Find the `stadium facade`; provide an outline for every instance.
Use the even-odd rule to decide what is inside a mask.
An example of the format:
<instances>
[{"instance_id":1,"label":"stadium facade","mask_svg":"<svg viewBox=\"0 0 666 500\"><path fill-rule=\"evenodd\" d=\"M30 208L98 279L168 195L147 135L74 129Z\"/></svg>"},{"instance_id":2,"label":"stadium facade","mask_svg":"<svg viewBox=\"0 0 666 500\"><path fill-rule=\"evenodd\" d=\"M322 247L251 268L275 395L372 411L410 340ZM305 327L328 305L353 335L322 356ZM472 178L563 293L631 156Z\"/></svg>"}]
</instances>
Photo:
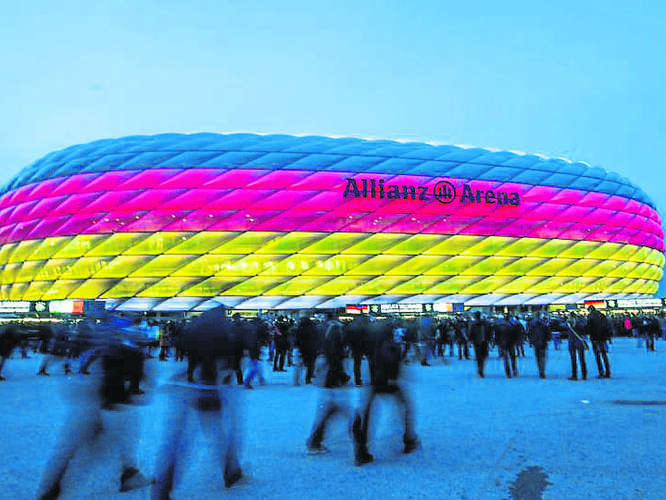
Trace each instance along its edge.
<instances>
[{"instance_id":1,"label":"stadium facade","mask_svg":"<svg viewBox=\"0 0 666 500\"><path fill-rule=\"evenodd\" d=\"M23 170L0 191L0 299L5 301L104 300L110 309L166 311L204 310L221 302L240 309L336 308L347 304L464 303L470 305L544 304L644 297L656 293L664 266L664 241L660 217L644 192L619 175L582 163L504 151L363 139L242 134L168 134L101 140L51 153Z\"/></svg>"}]
</instances>

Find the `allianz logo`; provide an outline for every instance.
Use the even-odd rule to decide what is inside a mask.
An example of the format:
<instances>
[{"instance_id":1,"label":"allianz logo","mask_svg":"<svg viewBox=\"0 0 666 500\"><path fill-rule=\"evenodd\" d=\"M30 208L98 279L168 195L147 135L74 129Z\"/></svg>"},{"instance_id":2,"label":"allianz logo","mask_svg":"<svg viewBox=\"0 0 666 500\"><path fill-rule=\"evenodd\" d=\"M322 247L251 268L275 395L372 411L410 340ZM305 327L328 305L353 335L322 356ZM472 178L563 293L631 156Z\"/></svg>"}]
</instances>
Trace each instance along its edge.
<instances>
[{"instance_id":1,"label":"allianz logo","mask_svg":"<svg viewBox=\"0 0 666 500\"><path fill-rule=\"evenodd\" d=\"M458 191L453 183L443 180L439 181L430 189L424 185L388 184L384 179L346 178L347 183L344 192L344 197L383 199L392 200L400 200L437 201L444 204L449 204L457 200L461 203L480 203L492 205L509 205L516 206L520 205L519 193L494 190L473 189L471 183L463 183L458 198Z\"/></svg>"}]
</instances>

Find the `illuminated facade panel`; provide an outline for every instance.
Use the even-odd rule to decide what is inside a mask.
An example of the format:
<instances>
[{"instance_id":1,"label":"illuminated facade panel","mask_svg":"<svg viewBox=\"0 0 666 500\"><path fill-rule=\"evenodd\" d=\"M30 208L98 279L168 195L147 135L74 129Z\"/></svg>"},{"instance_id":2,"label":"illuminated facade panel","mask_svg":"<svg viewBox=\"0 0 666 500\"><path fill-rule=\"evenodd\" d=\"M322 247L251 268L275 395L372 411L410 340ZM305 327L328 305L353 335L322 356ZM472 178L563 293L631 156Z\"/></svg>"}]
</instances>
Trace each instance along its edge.
<instances>
[{"instance_id":1,"label":"illuminated facade panel","mask_svg":"<svg viewBox=\"0 0 666 500\"><path fill-rule=\"evenodd\" d=\"M602 169L558 159L471 148L372 140L237 134L172 134L96 141L49 154L23 170L0 191L0 300L106 299L116 307L147 305L168 310L183 306L195 309L216 296L239 307L245 304L329 304L346 295L377 301L472 298L476 304L505 295L534 298L540 294L581 294L648 295L654 293L663 274L664 244L661 220L649 198L629 181ZM293 302L295 296L311 297Z\"/></svg>"}]
</instances>

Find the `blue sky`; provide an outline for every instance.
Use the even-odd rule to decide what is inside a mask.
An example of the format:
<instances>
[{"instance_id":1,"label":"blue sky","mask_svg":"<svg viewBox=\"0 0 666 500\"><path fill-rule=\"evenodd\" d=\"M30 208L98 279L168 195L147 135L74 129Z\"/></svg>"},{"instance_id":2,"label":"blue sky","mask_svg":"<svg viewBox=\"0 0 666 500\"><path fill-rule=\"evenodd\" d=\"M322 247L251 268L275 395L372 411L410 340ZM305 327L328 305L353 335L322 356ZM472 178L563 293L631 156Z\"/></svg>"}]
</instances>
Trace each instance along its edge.
<instances>
[{"instance_id":1,"label":"blue sky","mask_svg":"<svg viewBox=\"0 0 666 500\"><path fill-rule=\"evenodd\" d=\"M0 18L0 108L3 118L0 128L0 184L10 179L18 170L52 150L100 138L164 132L229 131L269 132L391 138L474 145L567 157L618 172L643 188L664 216L666 203L660 151L666 142L666 65L662 64L666 48L666 2L561 1L557 2L335 1L67 1L36 1L7 3Z\"/></svg>"}]
</instances>

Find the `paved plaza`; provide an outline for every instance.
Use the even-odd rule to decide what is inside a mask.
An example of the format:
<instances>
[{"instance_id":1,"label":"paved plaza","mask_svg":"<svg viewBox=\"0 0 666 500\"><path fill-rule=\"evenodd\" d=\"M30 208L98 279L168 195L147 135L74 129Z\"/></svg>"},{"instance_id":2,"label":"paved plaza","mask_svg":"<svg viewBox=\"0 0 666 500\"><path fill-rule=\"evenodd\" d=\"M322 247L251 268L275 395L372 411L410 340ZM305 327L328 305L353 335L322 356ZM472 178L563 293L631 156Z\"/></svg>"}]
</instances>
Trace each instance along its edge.
<instances>
[{"instance_id":1,"label":"paved plaza","mask_svg":"<svg viewBox=\"0 0 666 500\"><path fill-rule=\"evenodd\" d=\"M532 351L519 361L520 377L506 380L495 350L491 355L484 380L477 377L474 360L434 359L431 368L413 364L405 369L405 379L414 400L422 448L409 456L401 454L400 421L392 400L380 400L373 413L370 448L376 462L360 467L354 465L347 419L334 420L327 435L328 455L307 456L304 443L312 424L322 389L312 386L293 386L293 372L274 373L263 363L269 384L251 391L238 388L243 419L241 464L247 477L230 489L223 488L222 474L196 418L189 419L185 431L191 446L184 450L172 498L408 498L515 499L526 498L565 499L666 499L666 431L663 424L666 417L666 345L658 341L657 352L648 353L631 339L616 339L609 351L613 378L598 380L593 356L588 350L589 381L569 381L569 356L565 342L557 352L550 345L546 380L539 379ZM2 402L0 450L0 489L4 498L34 499L41 475L57 442L61 426L68 413L69 393L86 379L82 376L65 376L55 364L49 377L36 377L40 355L28 359L10 358L3 373L8 380L0 384ZM185 366L182 362L147 360L146 394L123 414L127 422L139 422L138 451L141 471L153 475L165 413L170 411L163 382ZM81 450L64 479L62 498L149 498L149 489L121 493L117 492L120 463L117 451L101 438L100 443ZM341 391L356 404L363 388L350 387Z\"/></svg>"}]
</instances>

